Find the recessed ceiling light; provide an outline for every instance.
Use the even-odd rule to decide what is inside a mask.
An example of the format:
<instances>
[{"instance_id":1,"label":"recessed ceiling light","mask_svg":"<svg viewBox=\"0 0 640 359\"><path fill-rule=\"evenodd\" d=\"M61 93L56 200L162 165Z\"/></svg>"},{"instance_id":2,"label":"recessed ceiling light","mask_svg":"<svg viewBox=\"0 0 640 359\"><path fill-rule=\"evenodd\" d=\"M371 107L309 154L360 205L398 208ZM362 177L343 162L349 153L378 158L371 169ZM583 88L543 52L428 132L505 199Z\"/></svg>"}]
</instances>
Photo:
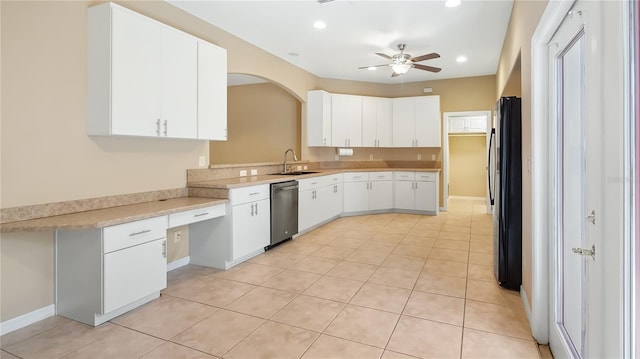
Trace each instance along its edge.
<instances>
[{"instance_id":1,"label":"recessed ceiling light","mask_svg":"<svg viewBox=\"0 0 640 359\"><path fill-rule=\"evenodd\" d=\"M320 20L314 22L313 27L317 29L325 29L326 27L326 23Z\"/></svg>"},{"instance_id":2,"label":"recessed ceiling light","mask_svg":"<svg viewBox=\"0 0 640 359\"><path fill-rule=\"evenodd\" d=\"M461 4L461 0L446 0L445 2L445 6L450 7L456 7L460 5Z\"/></svg>"},{"instance_id":3,"label":"recessed ceiling light","mask_svg":"<svg viewBox=\"0 0 640 359\"><path fill-rule=\"evenodd\" d=\"M371 66L367 68L369 71L373 71L377 70L377 67L373 66Z\"/></svg>"},{"instance_id":4,"label":"recessed ceiling light","mask_svg":"<svg viewBox=\"0 0 640 359\"><path fill-rule=\"evenodd\" d=\"M458 63L462 63L467 61L467 58L464 56L460 56L456 58L456 60Z\"/></svg>"}]
</instances>

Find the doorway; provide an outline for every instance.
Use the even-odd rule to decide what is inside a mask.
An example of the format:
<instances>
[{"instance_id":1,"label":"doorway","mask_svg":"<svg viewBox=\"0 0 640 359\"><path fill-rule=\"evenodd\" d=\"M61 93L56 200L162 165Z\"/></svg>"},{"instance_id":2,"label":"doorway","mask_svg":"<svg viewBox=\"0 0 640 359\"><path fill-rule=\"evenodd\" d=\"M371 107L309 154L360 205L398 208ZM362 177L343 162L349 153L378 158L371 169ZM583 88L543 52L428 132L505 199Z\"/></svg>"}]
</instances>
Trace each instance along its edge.
<instances>
[{"instance_id":1,"label":"doorway","mask_svg":"<svg viewBox=\"0 0 640 359\"><path fill-rule=\"evenodd\" d=\"M630 273L624 266L623 250L631 217L626 211L625 175L630 164L623 159L628 158L630 147L625 140L625 128L630 120L625 114L623 103L629 100L622 91L626 77L624 52L625 17L629 15L624 2L577 1L550 2L532 39L532 176L533 233L532 252L533 282L530 319L534 336L541 343L549 341L554 357L625 357L630 329L625 320L629 315L621 305L630 294L625 288L624 280Z\"/></svg>"},{"instance_id":2,"label":"doorway","mask_svg":"<svg viewBox=\"0 0 640 359\"><path fill-rule=\"evenodd\" d=\"M489 143L492 124L491 119L491 111L468 111L466 112L445 112L443 122L444 133L443 144L444 155L443 168L443 195L444 203L443 210L447 211L448 199L452 197L476 199L487 199L487 213L491 213L491 209L489 199L487 166Z\"/></svg>"}]
</instances>

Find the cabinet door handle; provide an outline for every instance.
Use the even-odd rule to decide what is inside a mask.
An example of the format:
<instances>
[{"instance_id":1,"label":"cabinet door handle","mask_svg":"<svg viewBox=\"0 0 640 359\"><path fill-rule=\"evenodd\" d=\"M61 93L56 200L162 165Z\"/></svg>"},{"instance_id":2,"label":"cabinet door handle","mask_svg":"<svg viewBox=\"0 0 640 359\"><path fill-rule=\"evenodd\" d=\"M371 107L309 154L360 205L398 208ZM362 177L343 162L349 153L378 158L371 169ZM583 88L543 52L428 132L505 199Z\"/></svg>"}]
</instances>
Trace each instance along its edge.
<instances>
[{"instance_id":1,"label":"cabinet door handle","mask_svg":"<svg viewBox=\"0 0 640 359\"><path fill-rule=\"evenodd\" d=\"M344 143L345 141L345 146L347 146L347 140L345 137Z\"/></svg>"},{"instance_id":2,"label":"cabinet door handle","mask_svg":"<svg viewBox=\"0 0 640 359\"><path fill-rule=\"evenodd\" d=\"M258 213L258 203L256 203L255 206L255 214L257 217Z\"/></svg>"},{"instance_id":3,"label":"cabinet door handle","mask_svg":"<svg viewBox=\"0 0 640 359\"><path fill-rule=\"evenodd\" d=\"M168 125L167 120L164 120L164 135L167 136L168 130Z\"/></svg>"},{"instance_id":4,"label":"cabinet door handle","mask_svg":"<svg viewBox=\"0 0 640 359\"><path fill-rule=\"evenodd\" d=\"M195 218L208 215L210 213L206 212L204 213L202 213L194 215L194 219Z\"/></svg>"},{"instance_id":5,"label":"cabinet door handle","mask_svg":"<svg viewBox=\"0 0 640 359\"><path fill-rule=\"evenodd\" d=\"M149 229L145 230L144 230L137 232L136 232L129 234L129 237L132 237L144 234L151 232L151 230Z\"/></svg>"},{"instance_id":6,"label":"cabinet door handle","mask_svg":"<svg viewBox=\"0 0 640 359\"><path fill-rule=\"evenodd\" d=\"M251 216L254 216L254 204L251 204Z\"/></svg>"},{"instance_id":7,"label":"cabinet door handle","mask_svg":"<svg viewBox=\"0 0 640 359\"><path fill-rule=\"evenodd\" d=\"M162 244L163 244L163 251L162 253L164 258L168 257L167 256L167 243L165 239Z\"/></svg>"},{"instance_id":8,"label":"cabinet door handle","mask_svg":"<svg viewBox=\"0 0 640 359\"><path fill-rule=\"evenodd\" d=\"M326 138L323 138L323 146L326 146Z\"/></svg>"},{"instance_id":9,"label":"cabinet door handle","mask_svg":"<svg viewBox=\"0 0 640 359\"><path fill-rule=\"evenodd\" d=\"M157 136L160 136L160 119L157 119L156 124L156 132Z\"/></svg>"}]
</instances>

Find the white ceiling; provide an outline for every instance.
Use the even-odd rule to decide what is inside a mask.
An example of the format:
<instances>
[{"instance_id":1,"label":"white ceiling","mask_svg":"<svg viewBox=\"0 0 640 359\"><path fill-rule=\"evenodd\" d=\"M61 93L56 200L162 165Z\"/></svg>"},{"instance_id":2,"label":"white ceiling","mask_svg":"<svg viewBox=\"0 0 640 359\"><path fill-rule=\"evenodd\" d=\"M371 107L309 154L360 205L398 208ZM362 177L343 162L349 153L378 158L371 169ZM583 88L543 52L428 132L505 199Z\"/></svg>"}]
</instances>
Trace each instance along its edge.
<instances>
[{"instance_id":1,"label":"white ceiling","mask_svg":"<svg viewBox=\"0 0 640 359\"><path fill-rule=\"evenodd\" d=\"M165 0L176 6L283 59L320 77L391 84L495 74L513 3L513 0L463 0L460 6L453 8L446 7L443 0L385 1L337 0L322 4L314 0L264 1L241 1ZM398 52L396 45L401 42L408 44L406 51L414 57L436 51L442 58L424 61L420 64L443 68L438 74L414 69L399 77L391 78L391 68L384 67L371 71L357 67L384 64L389 61L374 53L381 52L392 55ZM312 25L317 20L323 20L327 25L325 30L317 30ZM469 59L464 63L458 63L454 60L461 55Z\"/></svg>"}]
</instances>

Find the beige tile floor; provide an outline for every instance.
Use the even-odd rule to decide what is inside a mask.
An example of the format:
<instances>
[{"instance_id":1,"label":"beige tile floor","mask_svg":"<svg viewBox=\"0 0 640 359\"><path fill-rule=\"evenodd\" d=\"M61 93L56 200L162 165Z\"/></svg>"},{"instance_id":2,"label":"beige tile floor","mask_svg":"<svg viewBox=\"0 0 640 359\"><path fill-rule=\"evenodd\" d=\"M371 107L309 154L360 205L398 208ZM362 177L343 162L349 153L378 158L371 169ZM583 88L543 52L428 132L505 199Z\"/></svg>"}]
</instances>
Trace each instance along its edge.
<instances>
[{"instance_id":1,"label":"beige tile floor","mask_svg":"<svg viewBox=\"0 0 640 359\"><path fill-rule=\"evenodd\" d=\"M539 349L533 340L519 295L496 286L492 270L492 223L483 201L450 200L448 212L435 216L388 214L340 218L227 271L195 266L187 266L169 273L169 283L159 299L95 328L60 317L49 318L0 338L0 358L313 358L546 358L551 354L545 346Z\"/></svg>"}]
</instances>

